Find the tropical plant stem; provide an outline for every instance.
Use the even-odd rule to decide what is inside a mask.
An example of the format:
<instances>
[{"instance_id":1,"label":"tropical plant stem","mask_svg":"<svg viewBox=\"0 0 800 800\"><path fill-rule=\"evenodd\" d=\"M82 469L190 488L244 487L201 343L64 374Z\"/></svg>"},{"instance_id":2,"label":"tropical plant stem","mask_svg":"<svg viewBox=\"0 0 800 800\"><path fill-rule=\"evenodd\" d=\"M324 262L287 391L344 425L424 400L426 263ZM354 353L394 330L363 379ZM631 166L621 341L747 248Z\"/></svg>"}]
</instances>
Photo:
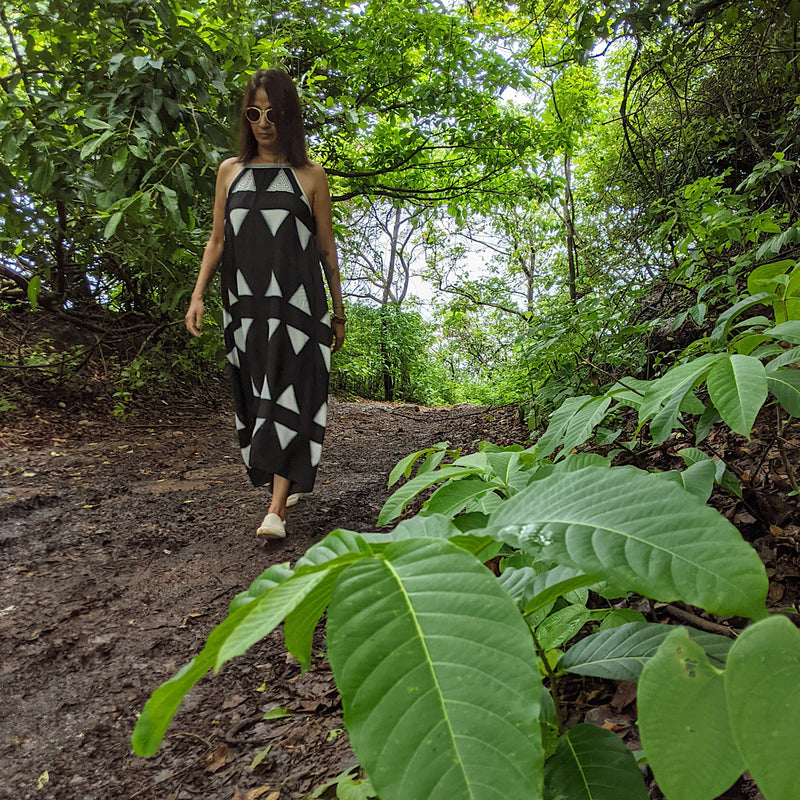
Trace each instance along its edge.
<instances>
[{"instance_id":1,"label":"tropical plant stem","mask_svg":"<svg viewBox=\"0 0 800 800\"><path fill-rule=\"evenodd\" d=\"M776 412L778 432L777 439L778 448L782 462L788 478L793 490L796 491L800 488L796 474L785 450L784 444L785 440L783 436L784 426L784 421L782 416L780 407L776 407Z\"/></svg>"},{"instance_id":2,"label":"tropical plant stem","mask_svg":"<svg viewBox=\"0 0 800 800\"><path fill-rule=\"evenodd\" d=\"M534 630L530 629L536 651L543 665L549 679L549 690L554 703L555 713L559 736L563 734L565 729L564 727L563 712L559 697L558 688L559 681L558 676L553 670L539 641Z\"/></svg>"}]
</instances>

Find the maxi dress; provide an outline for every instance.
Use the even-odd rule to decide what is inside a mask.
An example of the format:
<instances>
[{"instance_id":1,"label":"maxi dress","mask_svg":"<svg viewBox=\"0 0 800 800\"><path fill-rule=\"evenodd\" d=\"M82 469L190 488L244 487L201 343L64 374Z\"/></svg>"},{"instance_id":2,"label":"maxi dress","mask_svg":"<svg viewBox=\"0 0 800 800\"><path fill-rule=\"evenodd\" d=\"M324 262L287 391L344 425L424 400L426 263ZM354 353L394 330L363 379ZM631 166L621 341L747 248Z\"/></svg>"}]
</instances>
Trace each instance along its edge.
<instances>
[{"instance_id":1,"label":"maxi dress","mask_svg":"<svg viewBox=\"0 0 800 800\"><path fill-rule=\"evenodd\" d=\"M291 165L247 163L231 183L225 207L225 241L220 269L225 345L230 366L239 444L249 477L255 487L270 483L275 474L288 478L291 492L310 492L313 488L325 433L330 362L331 327L315 234L315 222L306 196Z\"/></svg>"}]
</instances>

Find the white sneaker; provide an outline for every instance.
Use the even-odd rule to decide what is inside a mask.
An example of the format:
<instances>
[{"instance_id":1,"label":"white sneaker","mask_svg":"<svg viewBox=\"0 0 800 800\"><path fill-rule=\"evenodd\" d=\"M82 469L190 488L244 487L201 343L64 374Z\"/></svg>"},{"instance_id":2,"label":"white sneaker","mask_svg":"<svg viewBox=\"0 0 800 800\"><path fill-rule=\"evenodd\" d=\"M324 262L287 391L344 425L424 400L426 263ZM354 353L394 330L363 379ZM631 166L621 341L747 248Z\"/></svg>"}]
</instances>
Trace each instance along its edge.
<instances>
[{"instance_id":1,"label":"white sneaker","mask_svg":"<svg viewBox=\"0 0 800 800\"><path fill-rule=\"evenodd\" d=\"M268 513L257 530L257 535L262 536L268 539L284 539L286 535L285 523L280 516L274 513Z\"/></svg>"},{"instance_id":2,"label":"white sneaker","mask_svg":"<svg viewBox=\"0 0 800 800\"><path fill-rule=\"evenodd\" d=\"M286 502L286 508L291 507L297 504L300 499L301 499L302 495L301 493L293 493L288 496Z\"/></svg>"}]
</instances>

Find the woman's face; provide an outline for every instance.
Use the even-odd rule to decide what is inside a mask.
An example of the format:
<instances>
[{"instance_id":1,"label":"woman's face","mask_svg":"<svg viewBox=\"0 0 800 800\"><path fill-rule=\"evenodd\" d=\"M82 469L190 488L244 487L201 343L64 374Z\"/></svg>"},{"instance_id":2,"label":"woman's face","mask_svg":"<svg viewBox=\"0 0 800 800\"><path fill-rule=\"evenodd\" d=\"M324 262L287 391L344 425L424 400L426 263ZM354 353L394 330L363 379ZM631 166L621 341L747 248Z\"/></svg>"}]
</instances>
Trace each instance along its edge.
<instances>
[{"instance_id":1,"label":"woman's face","mask_svg":"<svg viewBox=\"0 0 800 800\"><path fill-rule=\"evenodd\" d=\"M268 147L274 146L277 142L277 133L275 125L267 120L266 114L262 113L258 122L249 122L252 132L257 142L261 145ZM256 92L253 98L252 105L261 109L262 112L272 108L269 98L265 90L259 87Z\"/></svg>"}]
</instances>

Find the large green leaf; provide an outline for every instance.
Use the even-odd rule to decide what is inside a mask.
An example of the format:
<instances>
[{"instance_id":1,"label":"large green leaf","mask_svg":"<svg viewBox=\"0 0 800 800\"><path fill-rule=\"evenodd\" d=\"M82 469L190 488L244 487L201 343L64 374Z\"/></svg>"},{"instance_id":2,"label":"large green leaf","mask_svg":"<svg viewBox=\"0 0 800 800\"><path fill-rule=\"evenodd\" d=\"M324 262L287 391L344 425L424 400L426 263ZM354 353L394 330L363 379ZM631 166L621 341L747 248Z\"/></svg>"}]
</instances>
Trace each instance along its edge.
<instances>
[{"instance_id":1,"label":"large green leaf","mask_svg":"<svg viewBox=\"0 0 800 800\"><path fill-rule=\"evenodd\" d=\"M536 635L538 643L544 651L548 651L560 647L579 632L585 624L605 612L594 612L581 605L569 605L548 615L536 628Z\"/></svg>"},{"instance_id":2,"label":"large green leaf","mask_svg":"<svg viewBox=\"0 0 800 800\"><path fill-rule=\"evenodd\" d=\"M390 541L397 541L415 537L448 539L461 533L459 529L449 518L439 514L431 514L426 516L417 515L402 521L390 533L372 533L360 534L366 541L377 543L384 543Z\"/></svg>"},{"instance_id":3,"label":"large green leaf","mask_svg":"<svg viewBox=\"0 0 800 800\"><path fill-rule=\"evenodd\" d=\"M650 422L650 437L654 444L660 444L665 441L676 427L684 427L681 423L681 406L685 397L691 393L692 384L686 383L681 386L657 412Z\"/></svg>"},{"instance_id":4,"label":"large green leaf","mask_svg":"<svg viewBox=\"0 0 800 800\"><path fill-rule=\"evenodd\" d=\"M498 579L501 586L520 608L524 608L527 603L533 595L535 582L538 574L531 566L523 566L521 567L509 567L504 570Z\"/></svg>"},{"instance_id":5,"label":"large green leaf","mask_svg":"<svg viewBox=\"0 0 800 800\"><path fill-rule=\"evenodd\" d=\"M446 541L417 539L389 544L381 556L348 566L337 583L328 614L328 653L343 703L345 721L354 750L382 800L505 800L509 797L536 800L541 797L542 756L539 723L540 679L530 634L515 606L488 570L468 554Z\"/></svg>"},{"instance_id":6,"label":"large green leaf","mask_svg":"<svg viewBox=\"0 0 800 800\"><path fill-rule=\"evenodd\" d=\"M457 546L476 556L480 555L482 562L493 557L501 545L488 535L481 535L488 515L478 513L474 525L471 524L461 528L448 518L440 514L425 516L418 515L402 521L389 533L361 533L360 538L372 545L387 545L391 542L406 540L413 538L428 538L447 539ZM467 520L471 515L463 515L456 518L456 521Z\"/></svg>"},{"instance_id":7,"label":"large green leaf","mask_svg":"<svg viewBox=\"0 0 800 800\"><path fill-rule=\"evenodd\" d=\"M229 606L229 614L242 606L259 598L266 592L292 576L293 572L288 562L272 565L265 570L252 582L248 588L234 597Z\"/></svg>"},{"instance_id":8,"label":"large green leaf","mask_svg":"<svg viewBox=\"0 0 800 800\"><path fill-rule=\"evenodd\" d=\"M616 586L664 601L681 600L719 614L739 614L756 618L764 615L767 581L764 567L754 550L743 539L734 526L698 498L665 481L658 484L646 473L626 467L608 469L590 467L571 473L550 475L509 499L491 517L487 532L504 542L555 561L601 577Z\"/></svg>"},{"instance_id":9,"label":"large green leaf","mask_svg":"<svg viewBox=\"0 0 800 800\"><path fill-rule=\"evenodd\" d=\"M138 720L132 736L132 746L137 755L150 756L155 754L180 703L186 694L217 662L219 653L227 639L258 605L259 601L270 594L274 589L292 579L292 574L286 564L271 566L255 580L248 590L236 596L231 604L228 617L211 632L202 651L170 679L157 688L148 700Z\"/></svg>"},{"instance_id":10,"label":"large green leaf","mask_svg":"<svg viewBox=\"0 0 800 800\"><path fill-rule=\"evenodd\" d=\"M767 398L767 379L763 364L755 357L735 354L726 356L716 364L708 375L707 384L711 400L724 421L737 433L748 436L757 415Z\"/></svg>"},{"instance_id":11,"label":"large green leaf","mask_svg":"<svg viewBox=\"0 0 800 800\"><path fill-rule=\"evenodd\" d=\"M775 616L764 620L746 629L731 649L725 674L725 692L733 736L743 756L746 767L756 782L766 800L796 800L798 793L797 759L800 747L800 632L786 617Z\"/></svg>"},{"instance_id":12,"label":"large green leaf","mask_svg":"<svg viewBox=\"0 0 800 800\"><path fill-rule=\"evenodd\" d=\"M674 470L652 474L655 480L669 480L680 486L686 491L698 497L702 502L707 502L712 493L717 471L717 464L709 459L690 464L685 470Z\"/></svg>"},{"instance_id":13,"label":"large green leaf","mask_svg":"<svg viewBox=\"0 0 800 800\"><path fill-rule=\"evenodd\" d=\"M543 459L550 455L562 442L564 435L571 420L585 405L593 403L598 399L588 395L567 398L551 415L547 428L538 441L536 450L538 458Z\"/></svg>"},{"instance_id":14,"label":"large green leaf","mask_svg":"<svg viewBox=\"0 0 800 800\"><path fill-rule=\"evenodd\" d=\"M459 478L481 473L483 469L479 467L464 467L451 465L432 472L427 472L413 478L403 485L390 496L384 505L376 522L380 526L387 524L400 515L408 502L418 494L436 483L453 478Z\"/></svg>"},{"instance_id":15,"label":"large green leaf","mask_svg":"<svg viewBox=\"0 0 800 800\"><path fill-rule=\"evenodd\" d=\"M764 333L772 338L796 344L800 344L800 320L789 320L764 331Z\"/></svg>"},{"instance_id":16,"label":"large green leaf","mask_svg":"<svg viewBox=\"0 0 800 800\"><path fill-rule=\"evenodd\" d=\"M295 571L301 571L307 567L317 567L346 554L363 552L369 554L370 550L361 534L344 529L336 529L327 535L320 541L310 547L302 557L295 563Z\"/></svg>"},{"instance_id":17,"label":"large green leaf","mask_svg":"<svg viewBox=\"0 0 800 800\"><path fill-rule=\"evenodd\" d=\"M599 578L588 575L579 570L563 566L557 566L535 577L531 591L531 597L524 609L526 614L532 613L558 597L563 596L578 589L596 584Z\"/></svg>"},{"instance_id":18,"label":"large green leaf","mask_svg":"<svg viewBox=\"0 0 800 800\"><path fill-rule=\"evenodd\" d=\"M331 598L333 588L340 573L354 558L342 558L348 554L371 553L371 549L361 534L342 529L337 529L330 533L321 541L311 547L296 563L296 570L300 572L309 567L314 568L334 562L325 572L322 580L318 581L304 597L302 602L295 606L286 616L284 623L284 638L286 647L298 660L304 670L309 668L314 631Z\"/></svg>"},{"instance_id":19,"label":"large green leaf","mask_svg":"<svg viewBox=\"0 0 800 800\"><path fill-rule=\"evenodd\" d=\"M778 369L768 375L767 380L769 391L773 394L784 409L794 417L800 417L800 370Z\"/></svg>"},{"instance_id":20,"label":"large green leaf","mask_svg":"<svg viewBox=\"0 0 800 800\"><path fill-rule=\"evenodd\" d=\"M338 570L364 557L364 555L356 552L349 552L316 566L307 566L301 569L297 569L293 575L244 608L250 612L236 624L219 648L214 668L219 669L224 662L244 653L253 644L266 636L306 599L324 579L327 573Z\"/></svg>"},{"instance_id":21,"label":"large green leaf","mask_svg":"<svg viewBox=\"0 0 800 800\"><path fill-rule=\"evenodd\" d=\"M712 800L732 785L745 769L731 734L725 700L722 672L710 664L702 647L693 641L685 629L678 628L673 630L643 669L638 686L638 722L643 747L660 788L670 800Z\"/></svg>"},{"instance_id":22,"label":"large green leaf","mask_svg":"<svg viewBox=\"0 0 800 800\"><path fill-rule=\"evenodd\" d=\"M611 398L603 397L596 397L585 404L569 419L563 436L562 447L557 457L561 459L570 453L574 447L584 443L591 435L594 429L604 417L611 402Z\"/></svg>"},{"instance_id":23,"label":"large green leaf","mask_svg":"<svg viewBox=\"0 0 800 800\"><path fill-rule=\"evenodd\" d=\"M800 359L800 346L796 346L784 352L766 364L765 368L768 374L772 373L781 367L797 363Z\"/></svg>"},{"instance_id":24,"label":"large green leaf","mask_svg":"<svg viewBox=\"0 0 800 800\"><path fill-rule=\"evenodd\" d=\"M786 259L761 265L754 269L748 277L747 286L750 295L754 295L759 292L763 292L774 291L777 287L776 277L783 275L797 263L794 260Z\"/></svg>"},{"instance_id":25,"label":"large green leaf","mask_svg":"<svg viewBox=\"0 0 800 800\"><path fill-rule=\"evenodd\" d=\"M449 442L441 442L432 447L420 450L410 454L397 463L390 473L388 481L389 488L402 477L409 478L413 469L415 462L425 455L425 459L419 469L422 473L430 471L439 465L448 451L449 446Z\"/></svg>"},{"instance_id":26,"label":"large green leaf","mask_svg":"<svg viewBox=\"0 0 800 800\"><path fill-rule=\"evenodd\" d=\"M521 459L519 451L508 451L502 452L486 451L487 465L490 469L492 477L494 477L507 488L512 484L512 481L521 468Z\"/></svg>"},{"instance_id":27,"label":"large green leaf","mask_svg":"<svg viewBox=\"0 0 800 800\"><path fill-rule=\"evenodd\" d=\"M672 626L643 622L630 622L620 626L600 631L582 639L570 648L558 662L558 669L568 672L617 680L636 681L645 665L654 655L667 636L675 630ZM732 641L726 637L689 629L689 636L705 650L712 664L722 668Z\"/></svg>"},{"instance_id":28,"label":"large green leaf","mask_svg":"<svg viewBox=\"0 0 800 800\"><path fill-rule=\"evenodd\" d=\"M711 343L715 345L724 345L726 341L734 320L746 310L755 306L772 302L777 296L771 292L760 292L754 295L748 296L740 300L720 315L711 336Z\"/></svg>"},{"instance_id":29,"label":"large green leaf","mask_svg":"<svg viewBox=\"0 0 800 800\"><path fill-rule=\"evenodd\" d=\"M545 800L647 800L648 795L639 769L632 755L620 738L613 733L589 724L579 724L568 730L562 738L556 751L545 765Z\"/></svg>"},{"instance_id":30,"label":"large green leaf","mask_svg":"<svg viewBox=\"0 0 800 800\"><path fill-rule=\"evenodd\" d=\"M530 614L561 596L573 591L596 583L598 579L570 567L556 567L541 573L528 566L521 567L508 567L502 573L499 579L501 586L526 613Z\"/></svg>"},{"instance_id":31,"label":"large green leaf","mask_svg":"<svg viewBox=\"0 0 800 800\"><path fill-rule=\"evenodd\" d=\"M464 510L477 510L475 501L479 499L500 486L486 481L476 475L471 475L463 479L450 482L438 488L431 497L424 505L424 514L438 514L451 518Z\"/></svg>"},{"instance_id":32,"label":"large green leaf","mask_svg":"<svg viewBox=\"0 0 800 800\"><path fill-rule=\"evenodd\" d=\"M684 396L705 376L722 357L722 354L708 354L672 368L662 377L650 383L640 404L638 418L640 424L653 417L658 413L662 406L668 403L677 394L680 399L677 404L679 408Z\"/></svg>"}]
</instances>

